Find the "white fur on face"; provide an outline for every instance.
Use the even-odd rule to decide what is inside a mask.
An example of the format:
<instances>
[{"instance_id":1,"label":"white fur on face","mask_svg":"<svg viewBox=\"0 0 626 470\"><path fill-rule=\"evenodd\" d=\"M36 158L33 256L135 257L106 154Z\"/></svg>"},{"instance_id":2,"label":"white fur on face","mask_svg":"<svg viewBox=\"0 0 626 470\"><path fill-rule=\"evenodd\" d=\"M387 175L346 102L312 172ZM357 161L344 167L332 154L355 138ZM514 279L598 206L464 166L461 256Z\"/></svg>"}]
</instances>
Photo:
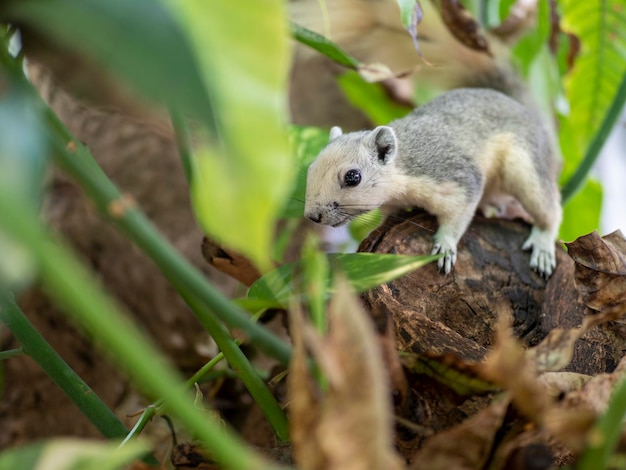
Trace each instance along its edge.
<instances>
[{"instance_id":1,"label":"white fur on face","mask_svg":"<svg viewBox=\"0 0 626 470\"><path fill-rule=\"evenodd\" d=\"M355 138L348 139L333 139L308 169L305 208L305 216L316 222L326 225L338 226L348 222L356 216L379 207L385 203L394 192L389 186L390 177L395 165L389 164L380 164L372 155L372 150L368 145ZM350 170L359 170L361 174L361 181L359 185L351 187L346 186L343 182L344 176Z\"/></svg>"}]
</instances>

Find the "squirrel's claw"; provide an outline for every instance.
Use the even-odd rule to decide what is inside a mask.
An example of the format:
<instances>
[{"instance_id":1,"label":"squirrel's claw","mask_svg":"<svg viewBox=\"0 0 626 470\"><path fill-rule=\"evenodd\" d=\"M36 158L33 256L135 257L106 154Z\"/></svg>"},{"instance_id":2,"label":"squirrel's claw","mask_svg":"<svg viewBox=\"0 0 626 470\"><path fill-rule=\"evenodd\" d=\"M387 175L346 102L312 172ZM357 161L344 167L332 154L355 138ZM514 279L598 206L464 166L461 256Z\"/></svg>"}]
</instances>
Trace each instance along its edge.
<instances>
[{"instance_id":1,"label":"squirrel's claw","mask_svg":"<svg viewBox=\"0 0 626 470\"><path fill-rule=\"evenodd\" d=\"M456 262L456 254L457 256L456 246L452 246L452 245L443 242L439 243L435 243L431 254L445 254L438 261L438 269L446 275L450 273Z\"/></svg>"},{"instance_id":2,"label":"squirrel's claw","mask_svg":"<svg viewBox=\"0 0 626 470\"><path fill-rule=\"evenodd\" d=\"M547 280L551 276L556 266L555 246L550 233L533 226L530 235L521 248L524 250L531 250L530 263L530 267Z\"/></svg>"}]
</instances>

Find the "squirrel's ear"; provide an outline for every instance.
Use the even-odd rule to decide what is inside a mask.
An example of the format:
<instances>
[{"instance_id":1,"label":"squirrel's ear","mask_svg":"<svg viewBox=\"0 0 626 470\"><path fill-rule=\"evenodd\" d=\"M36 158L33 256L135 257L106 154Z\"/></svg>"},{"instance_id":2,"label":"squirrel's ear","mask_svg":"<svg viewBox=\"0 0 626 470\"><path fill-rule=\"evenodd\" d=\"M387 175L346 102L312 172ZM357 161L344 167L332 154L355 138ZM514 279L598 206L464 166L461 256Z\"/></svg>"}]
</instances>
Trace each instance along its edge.
<instances>
[{"instance_id":1,"label":"squirrel's ear","mask_svg":"<svg viewBox=\"0 0 626 470\"><path fill-rule=\"evenodd\" d=\"M374 151L378 162L382 164L386 164L392 161L396 157L398 145L396 135L393 129L387 126L380 126L371 131L370 142Z\"/></svg>"},{"instance_id":2,"label":"squirrel's ear","mask_svg":"<svg viewBox=\"0 0 626 470\"><path fill-rule=\"evenodd\" d=\"M343 133L341 128L337 126L335 126L331 128L330 133L330 138L329 140L331 141L338 137L342 135Z\"/></svg>"}]
</instances>

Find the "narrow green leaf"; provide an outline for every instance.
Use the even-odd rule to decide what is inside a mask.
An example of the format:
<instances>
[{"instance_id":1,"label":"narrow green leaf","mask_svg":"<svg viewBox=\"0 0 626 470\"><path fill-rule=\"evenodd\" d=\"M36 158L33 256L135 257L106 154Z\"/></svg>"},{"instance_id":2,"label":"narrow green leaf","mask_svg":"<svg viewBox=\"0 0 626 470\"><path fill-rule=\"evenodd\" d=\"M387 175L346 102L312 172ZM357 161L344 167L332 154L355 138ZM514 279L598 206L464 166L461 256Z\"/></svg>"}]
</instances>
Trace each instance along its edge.
<instances>
[{"instance_id":1,"label":"narrow green leaf","mask_svg":"<svg viewBox=\"0 0 626 470\"><path fill-rule=\"evenodd\" d=\"M327 282L330 276L330 267L328 259L324 253L319 250L319 241L317 237L311 235L306 242L303 248L303 252L301 264L302 268L303 282L304 292L308 300L308 308L313 324L320 333L323 334L327 331L327 322L325 305L326 303L326 294Z\"/></svg>"},{"instance_id":2,"label":"narrow green leaf","mask_svg":"<svg viewBox=\"0 0 626 470\"><path fill-rule=\"evenodd\" d=\"M367 213L361 215L352 220L348 226L351 237L358 242L362 241L365 237L382 223L384 219L382 212L378 209L375 209Z\"/></svg>"},{"instance_id":3,"label":"narrow green leaf","mask_svg":"<svg viewBox=\"0 0 626 470\"><path fill-rule=\"evenodd\" d=\"M615 455L616 447L623 429L623 423L626 416L626 380L622 379L619 384L615 387L608 407L604 413L590 431L588 436L593 437L589 441L586 449L582 454L576 468L580 470L591 470L613 468L610 464L611 457Z\"/></svg>"},{"instance_id":4,"label":"narrow green leaf","mask_svg":"<svg viewBox=\"0 0 626 470\"><path fill-rule=\"evenodd\" d=\"M198 167L192 186L192 196L197 216L204 229L214 238L248 256L263 270L269 267L274 224L291 189L295 172L295 166L288 149L286 130L287 117L286 89L290 57L288 38L288 26L283 2L276 0L261 2L250 0L235 2L203 2L192 0L164 0L180 21L194 46L205 86L214 100L221 144L218 148L205 142L197 151Z\"/></svg>"},{"instance_id":5,"label":"narrow green leaf","mask_svg":"<svg viewBox=\"0 0 626 470\"><path fill-rule=\"evenodd\" d=\"M405 28L409 28L415 23L417 19L415 13L416 6L417 4L416 0L396 0L400 8L401 16L402 23Z\"/></svg>"},{"instance_id":6,"label":"narrow green leaf","mask_svg":"<svg viewBox=\"0 0 626 470\"><path fill-rule=\"evenodd\" d=\"M343 272L348 281L357 292L362 292L402 276L438 258L438 256L413 256L386 254L364 253L350 253L346 254L328 254L328 261L334 269ZM255 282L250 288L247 295L248 299L261 300L269 302L273 302L273 306L285 308L292 293L303 290L298 288L302 280L300 274L302 270L301 262L297 261L280 267L268 273ZM330 296L332 281L329 275L326 296Z\"/></svg>"},{"instance_id":7,"label":"narrow green leaf","mask_svg":"<svg viewBox=\"0 0 626 470\"><path fill-rule=\"evenodd\" d=\"M356 72L348 71L338 77L338 82L349 102L356 107L364 112L371 121L376 125L383 125L388 123L393 120L404 116L412 110L411 107L399 104L391 99L389 95L379 83L370 83L366 81Z\"/></svg>"},{"instance_id":8,"label":"narrow green leaf","mask_svg":"<svg viewBox=\"0 0 626 470\"><path fill-rule=\"evenodd\" d=\"M332 41L321 35L304 27L292 22L291 29L292 34L297 41L310 47L321 53L327 57L340 64L356 70L362 63L350 55Z\"/></svg>"},{"instance_id":9,"label":"narrow green leaf","mask_svg":"<svg viewBox=\"0 0 626 470\"><path fill-rule=\"evenodd\" d=\"M403 25L413 40L416 51L417 51L421 57L421 53L418 42L418 25L421 21L423 14L420 4L415 0L396 0L400 8L401 16L401 20Z\"/></svg>"},{"instance_id":10,"label":"narrow green leaf","mask_svg":"<svg viewBox=\"0 0 626 470\"><path fill-rule=\"evenodd\" d=\"M313 127L291 126L289 130L289 141L293 158L297 161L298 169L294 187L281 216L284 218L298 218L303 217L304 205L306 193L306 185L307 171L309 166L328 142L329 138L329 130Z\"/></svg>"},{"instance_id":11,"label":"narrow green leaf","mask_svg":"<svg viewBox=\"0 0 626 470\"><path fill-rule=\"evenodd\" d=\"M8 3L8 15L49 34L69 48L83 53L96 60L126 80L138 91L157 101L168 99L168 104L203 121L211 129L216 130L213 113L213 104L200 77L193 54L177 23L160 2L151 0L80 0L22 0Z\"/></svg>"}]
</instances>

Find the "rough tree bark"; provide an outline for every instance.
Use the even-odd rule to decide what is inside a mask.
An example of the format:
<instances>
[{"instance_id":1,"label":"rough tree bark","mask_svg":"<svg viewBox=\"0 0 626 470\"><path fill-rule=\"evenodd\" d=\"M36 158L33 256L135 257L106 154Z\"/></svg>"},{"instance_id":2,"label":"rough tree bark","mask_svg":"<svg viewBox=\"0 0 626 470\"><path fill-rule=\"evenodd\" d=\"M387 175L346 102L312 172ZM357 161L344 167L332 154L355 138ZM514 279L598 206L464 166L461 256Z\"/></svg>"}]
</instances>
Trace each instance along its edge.
<instances>
[{"instance_id":1,"label":"rough tree bark","mask_svg":"<svg viewBox=\"0 0 626 470\"><path fill-rule=\"evenodd\" d=\"M509 319L514 333L527 347L536 346L553 328L577 328L589 311L580 299L574 283L574 263L560 246L557 250L557 270L547 282L529 269L529 254L520 249L531 228L525 222L487 218L477 215L460 242L456 267L447 277L439 273L435 262L364 294L364 300L374 318L380 334L384 338L388 329L394 330L396 350L432 357L449 355L471 362L480 362L493 344L498 320L502 315ZM397 414L423 427L420 432L399 426L397 445L409 460L429 436L457 425L487 405L492 397L488 395L465 397L454 393L449 387L426 375L407 374L410 386L406 389L391 377L395 390L411 390L397 402ZM359 251L381 253L428 254L432 246L432 237L437 227L436 220L427 213L419 211L410 215L392 216L362 242ZM593 376L605 372L612 372L622 357L626 342L620 324L609 323L592 329L575 343L573 359L565 370Z\"/></svg>"}]
</instances>

